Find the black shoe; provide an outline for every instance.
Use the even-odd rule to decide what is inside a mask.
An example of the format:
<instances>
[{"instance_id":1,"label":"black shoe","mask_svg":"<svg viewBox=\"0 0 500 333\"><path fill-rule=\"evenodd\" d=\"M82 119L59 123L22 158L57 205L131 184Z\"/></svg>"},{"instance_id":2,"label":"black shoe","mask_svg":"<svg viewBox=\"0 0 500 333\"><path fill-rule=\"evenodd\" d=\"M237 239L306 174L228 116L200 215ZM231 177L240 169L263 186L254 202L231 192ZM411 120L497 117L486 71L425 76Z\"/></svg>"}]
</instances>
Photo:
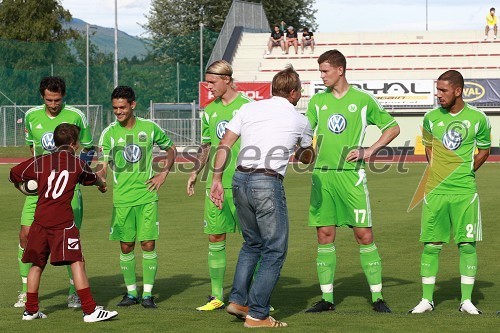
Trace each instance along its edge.
<instances>
[{"instance_id":1,"label":"black shoe","mask_svg":"<svg viewBox=\"0 0 500 333\"><path fill-rule=\"evenodd\" d=\"M307 313L314 313L327 311L331 311L335 310L335 306L333 303L326 301L323 298L322 300L314 304L313 305L313 306L305 311Z\"/></svg>"},{"instance_id":2,"label":"black shoe","mask_svg":"<svg viewBox=\"0 0 500 333\"><path fill-rule=\"evenodd\" d=\"M145 308L157 308L157 306L154 301L154 297L150 296L146 296L148 297L143 297L142 302L141 300L141 305Z\"/></svg>"},{"instance_id":3,"label":"black shoe","mask_svg":"<svg viewBox=\"0 0 500 333\"><path fill-rule=\"evenodd\" d=\"M379 298L377 301L373 303L373 310L377 312L384 313L390 313L392 312L385 302L385 301Z\"/></svg>"},{"instance_id":4,"label":"black shoe","mask_svg":"<svg viewBox=\"0 0 500 333\"><path fill-rule=\"evenodd\" d=\"M123 298L117 305L117 306L121 306L124 307L134 305L139 303L139 299L138 298L134 296L129 294L125 294Z\"/></svg>"}]
</instances>

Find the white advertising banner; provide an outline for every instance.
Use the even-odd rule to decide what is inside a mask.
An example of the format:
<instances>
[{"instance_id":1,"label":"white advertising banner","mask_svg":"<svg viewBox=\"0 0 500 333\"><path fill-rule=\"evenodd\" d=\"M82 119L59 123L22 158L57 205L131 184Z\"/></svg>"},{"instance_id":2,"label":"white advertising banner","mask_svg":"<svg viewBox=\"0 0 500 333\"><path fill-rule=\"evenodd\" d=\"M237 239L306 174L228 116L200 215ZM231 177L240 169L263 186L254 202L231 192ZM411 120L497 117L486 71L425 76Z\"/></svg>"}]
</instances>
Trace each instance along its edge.
<instances>
[{"instance_id":1,"label":"white advertising banner","mask_svg":"<svg viewBox=\"0 0 500 333\"><path fill-rule=\"evenodd\" d=\"M434 105L435 85L433 80L365 80L363 81L349 81L350 84L358 87L374 95L381 104L385 106L412 105L423 106L429 106ZM307 84L302 83L304 87L308 85L310 96L326 88L321 81L311 81Z\"/></svg>"}]
</instances>

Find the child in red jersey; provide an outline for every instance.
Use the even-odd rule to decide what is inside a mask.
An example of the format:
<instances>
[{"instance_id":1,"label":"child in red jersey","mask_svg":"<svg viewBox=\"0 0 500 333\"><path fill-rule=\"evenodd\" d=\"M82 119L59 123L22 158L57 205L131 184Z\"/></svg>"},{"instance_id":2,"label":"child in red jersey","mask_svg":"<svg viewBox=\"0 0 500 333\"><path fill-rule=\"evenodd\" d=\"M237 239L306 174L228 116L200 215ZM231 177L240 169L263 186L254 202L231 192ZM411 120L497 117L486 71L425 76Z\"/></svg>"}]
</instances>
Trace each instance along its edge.
<instances>
[{"instance_id":1,"label":"child in red jersey","mask_svg":"<svg viewBox=\"0 0 500 333\"><path fill-rule=\"evenodd\" d=\"M10 174L10 180L17 188L19 183L31 180L36 180L38 184L38 200L33 223L29 232L27 245L22 259L23 263L32 263L28 276L28 286L27 299L22 319L28 320L48 318L39 310L38 299L38 292L41 275L48 261L49 255L51 265L70 265L73 273L75 286L81 301L84 322L95 322L108 320L118 315L116 311L107 311L97 305L92 296L85 270L85 266L80 241L79 232L74 223L74 218L71 206L75 186L79 183L86 186L96 185L103 194L107 189L105 182L96 176L84 161L74 155L79 145L79 128L73 124L63 123L54 128L54 140L57 150L51 154L34 157L12 168Z\"/></svg>"}]
</instances>

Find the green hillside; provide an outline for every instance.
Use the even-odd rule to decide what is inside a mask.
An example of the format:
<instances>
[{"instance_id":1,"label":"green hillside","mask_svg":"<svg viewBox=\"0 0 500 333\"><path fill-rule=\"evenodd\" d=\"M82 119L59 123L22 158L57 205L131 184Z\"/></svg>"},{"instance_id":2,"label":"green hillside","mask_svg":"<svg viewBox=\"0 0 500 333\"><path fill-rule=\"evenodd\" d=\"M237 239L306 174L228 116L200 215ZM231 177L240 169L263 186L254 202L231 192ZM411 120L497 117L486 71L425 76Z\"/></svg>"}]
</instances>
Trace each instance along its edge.
<instances>
[{"instance_id":1,"label":"green hillside","mask_svg":"<svg viewBox=\"0 0 500 333\"><path fill-rule=\"evenodd\" d=\"M120 59L126 58L130 59L135 56L140 59L144 58L147 53L147 40L128 35L127 33L120 31L118 33L118 55ZM108 53L114 53L114 28L110 28L92 25L89 33L91 42L97 46L101 52ZM66 27L71 28L75 30L80 31L84 34L86 33L86 22L82 20L74 18L71 22L65 24Z\"/></svg>"}]
</instances>

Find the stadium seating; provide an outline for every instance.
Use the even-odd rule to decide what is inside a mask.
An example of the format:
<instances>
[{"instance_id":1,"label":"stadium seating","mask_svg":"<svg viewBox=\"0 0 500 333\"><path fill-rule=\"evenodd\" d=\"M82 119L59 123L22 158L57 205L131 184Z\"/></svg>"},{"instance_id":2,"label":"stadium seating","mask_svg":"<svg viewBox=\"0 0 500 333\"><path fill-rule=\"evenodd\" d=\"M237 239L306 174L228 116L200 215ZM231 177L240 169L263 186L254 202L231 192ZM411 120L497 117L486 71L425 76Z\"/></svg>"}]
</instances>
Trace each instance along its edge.
<instances>
[{"instance_id":1,"label":"stadium seating","mask_svg":"<svg viewBox=\"0 0 500 333\"><path fill-rule=\"evenodd\" d=\"M314 32L316 44L314 55L307 50L302 55L300 51L296 56L292 49L291 54L283 55L277 47L270 55L265 55L269 33L243 33L232 64L236 81L271 81L272 77L288 63L292 64L299 73L302 81L320 81L317 61L317 57L325 51L337 48L347 57L347 80L404 80L435 79L446 70L451 69L459 70L465 78L500 78L500 41L483 41L483 31L479 29L475 31L432 31L410 32L380 32L330 33ZM391 109L401 127L401 134L390 146L406 146L417 147L421 130L419 126L424 112L433 106L420 107L415 110L410 106L403 105L404 110ZM368 127L365 144L371 144L381 134L376 128ZM303 97L297 106L298 111L305 112L309 100L308 91L306 88ZM488 109L497 113L489 115L494 128L500 126L499 108ZM496 145L500 140L500 136L494 130L491 141Z\"/></svg>"},{"instance_id":2,"label":"stadium seating","mask_svg":"<svg viewBox=\"0 0 500 333\"><path fill-rule=\"evenodd\" d=\"M445 70L452 68L460 70L465 77L483 78L500 77L500 64L497 59L500 55L500 42L483 41L481 31L425 31L415 32L386 33L382 32L362 33L315 33L316 46L315 54L296 54L283 55L275 49L271 55L265 55L268 33L244 33L234 59L233 65L236 79L244 81L269 81L275 73L290 62L297 69L303 80L319 80L316 57L328 49L338 48L347 58L348 76L349 80L374 79L434 79Z\"/></svg>"}]
</instances>

